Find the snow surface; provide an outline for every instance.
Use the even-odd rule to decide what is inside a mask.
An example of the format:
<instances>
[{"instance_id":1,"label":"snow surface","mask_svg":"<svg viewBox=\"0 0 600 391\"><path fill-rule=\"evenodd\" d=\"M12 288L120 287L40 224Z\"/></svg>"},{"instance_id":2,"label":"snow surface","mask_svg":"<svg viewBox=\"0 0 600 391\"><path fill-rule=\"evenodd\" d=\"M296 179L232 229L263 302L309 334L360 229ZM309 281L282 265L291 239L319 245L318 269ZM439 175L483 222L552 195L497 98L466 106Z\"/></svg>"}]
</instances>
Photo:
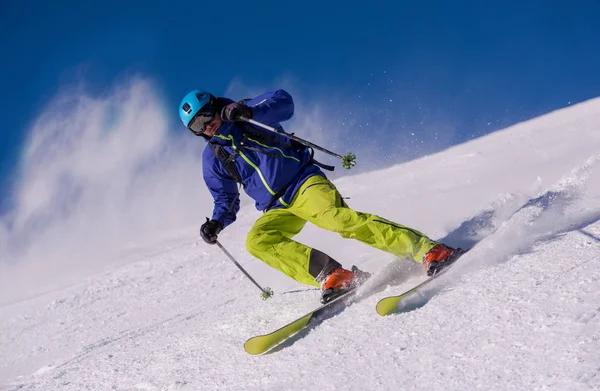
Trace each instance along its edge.
<instances>
[{"instance_id":1,"label":"snow surface","mask_svg":"<svg viewBox=\"0 0 600 391\"><path fill-rule=\"evenodd\" d=\"M309 226L297 238L322 250L343 262L382 275L397 265L406 283L374 294L364 293L357 302L294 338L282 348L262 356L250 356L242 350L246 338L274 330L317 306L319 291L298 284L251 257L244 249L245 234L259 214L247 201L236 223L221 234L221 242L258 281L274 289L275 297L263 303L258 291L218 249L197 240L195 224L151 247L123 255L118 265L68 286L15 302L5 302L0 308L0 390L202 390L349 389L353 390L440 389L530 390L537 389L580 390L600 388L600 98L531 120L442 152L383 170L339 179L335 183L353 208L375 213L423 231L450 244L468 246L482 240L444 279L385 318L376 314L374 307L380 297L402 291L424 279L420 266Z\"/></svg>"}]
</instances>

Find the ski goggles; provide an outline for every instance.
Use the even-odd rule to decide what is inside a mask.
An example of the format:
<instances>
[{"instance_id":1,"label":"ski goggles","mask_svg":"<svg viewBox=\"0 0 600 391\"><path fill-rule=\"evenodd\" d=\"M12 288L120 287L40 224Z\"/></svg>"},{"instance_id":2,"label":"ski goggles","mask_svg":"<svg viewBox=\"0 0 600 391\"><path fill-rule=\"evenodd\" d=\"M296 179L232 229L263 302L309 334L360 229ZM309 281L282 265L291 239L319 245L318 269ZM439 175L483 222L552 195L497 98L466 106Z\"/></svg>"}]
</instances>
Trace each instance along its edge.
<instances>
[{"instance_id":1,"label":"ski goggles","mask_svg":"<svg viewBox=\"0 0 600 391\"><path fill-rule=\"evenodd\" d=\"M200 135L205 132L206 126L214 120L215 116L215 110L211 111L199 111L192 119L188 125L188 127L194 134Z\"/></svg>"},{"instance_id":2,"label":"ski goggles","mask_svg":"<svg viewBox=\"0 0 600 391\"><path fill-rule=\"evenodd\" d=\"M188 129L197 135L200 135L204 133L206 129L206 126L210 124L215 118L216 108L216 102L212 98L209 103L205 104L196 114L192 119L188 125Z\"/></svg>"}]
</instances>

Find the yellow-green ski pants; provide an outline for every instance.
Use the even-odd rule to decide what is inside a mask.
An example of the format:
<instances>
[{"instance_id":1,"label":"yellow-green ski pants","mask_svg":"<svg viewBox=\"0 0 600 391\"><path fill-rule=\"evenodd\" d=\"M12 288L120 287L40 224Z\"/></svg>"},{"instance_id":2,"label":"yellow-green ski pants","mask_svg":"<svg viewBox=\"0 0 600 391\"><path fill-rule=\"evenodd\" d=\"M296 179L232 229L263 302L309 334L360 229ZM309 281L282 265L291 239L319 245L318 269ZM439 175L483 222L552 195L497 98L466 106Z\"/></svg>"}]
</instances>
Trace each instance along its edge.
<instances>
[{"instance_id":1,"label":"yellow-green ski pants","mask_svg":"<svg viewBox=\"0 0 600 391\"><path fill-rule=\"evenodd\" d=\"M280 209L273 209L265 213L257 220L247 236L246 245L248 251L254 256L300 283L319 286L314 276L309 273L309 262L312 249L291 239L302 230L307 221L323 229L335 232L344 238L351 238L402 258L412 257L416 262L422 263L423 255L438 243L417 231L371 214L358 212L348 207L333 184L323 176L311 176L299 189L289 207Z\"/></svg>"}]
</instances>

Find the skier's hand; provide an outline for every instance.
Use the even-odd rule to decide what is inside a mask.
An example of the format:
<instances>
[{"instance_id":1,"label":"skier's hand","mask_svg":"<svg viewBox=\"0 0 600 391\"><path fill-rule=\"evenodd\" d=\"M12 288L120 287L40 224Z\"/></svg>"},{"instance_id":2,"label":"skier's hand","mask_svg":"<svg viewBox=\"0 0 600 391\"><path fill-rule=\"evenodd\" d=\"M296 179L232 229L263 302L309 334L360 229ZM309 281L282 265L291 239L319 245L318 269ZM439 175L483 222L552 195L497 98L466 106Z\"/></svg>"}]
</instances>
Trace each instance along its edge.
<instances>
[{"instance_id":1,"label":"skier's hand","mask_svg":"<svg viewBox=\"0 0 600 391\"><path fill-rule=\"evenodd\" d=\"M251 108L247 106L240 103L231 103L223 108L221 112L221 116L224 121L238 121L242 117L250 119L254 116Z\"/></svg>"},{"instance_id":2,"label":"skier's hand","mask_svg":"<svg viewBox=\"0 0 600 391\"><path fill-rule=\"evenodd\" d=\"M213 220L209 220L207 217L207 221L201 226L200 231L200 235L205 242L212 245L216 244L218 236L222 229L222 225L219 221Z\"/></svg>"}]
</instances>

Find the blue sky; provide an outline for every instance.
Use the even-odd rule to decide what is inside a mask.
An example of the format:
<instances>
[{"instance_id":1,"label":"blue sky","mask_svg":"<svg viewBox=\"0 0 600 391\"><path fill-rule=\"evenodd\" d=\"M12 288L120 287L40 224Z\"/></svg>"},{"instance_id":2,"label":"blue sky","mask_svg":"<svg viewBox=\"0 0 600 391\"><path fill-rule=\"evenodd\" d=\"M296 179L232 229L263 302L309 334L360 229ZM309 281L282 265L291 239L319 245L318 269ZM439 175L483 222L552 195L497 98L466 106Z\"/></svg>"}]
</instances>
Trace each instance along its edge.
<instances>
[{"instance_id":1,"label":"blue sky","mask_svg":"<svg viewBox=\"0 0 600 391\"><path fill-rule=\"evenodd\" d=\"M102 94L108 87L138 73L152 79L166 102L172 106L172 124L178 124L177 106L182 96L192 88L207 89L220 96L235 78L255 87L274 87L283 76L294 80L303 99L320 99L325 113L358 131L384 137L389 131L416 133L420 144L434 143L426 129L429 123L442 124L456 133L451 142L457 143L564 106L600 95L600 4L596 1L541 1L355 2L342 1L180 2L40 2L3 1L0 5L0 83L2 87L0 160L1 200L5 200L28 127L62 86L84 81L91 94ZM388 127L361 127L357 124L375 124L384 119ZM357 112L348 108L371 107L371 111Z\"/></svg>"}]
</instances>

